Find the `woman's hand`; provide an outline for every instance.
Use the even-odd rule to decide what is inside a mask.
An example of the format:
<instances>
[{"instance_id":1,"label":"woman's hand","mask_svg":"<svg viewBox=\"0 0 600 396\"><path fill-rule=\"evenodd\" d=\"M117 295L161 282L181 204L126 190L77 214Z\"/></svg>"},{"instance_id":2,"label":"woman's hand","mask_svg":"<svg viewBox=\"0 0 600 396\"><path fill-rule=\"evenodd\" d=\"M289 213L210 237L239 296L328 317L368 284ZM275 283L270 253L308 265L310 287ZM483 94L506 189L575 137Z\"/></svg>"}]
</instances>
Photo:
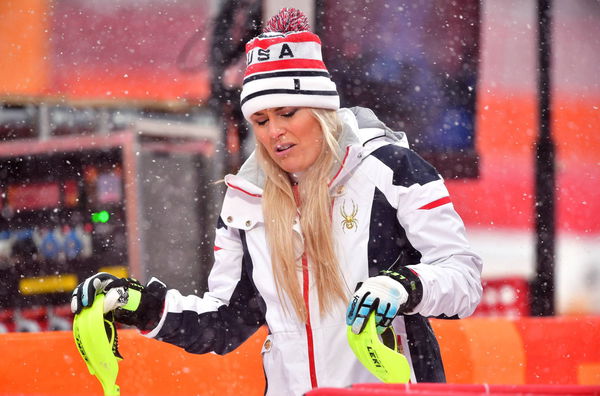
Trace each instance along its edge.
<instances>
[{"instance_id":1,"label":"woman's hand","mask_svg":"<svg viewBox=\"0 0 600 396\"><path fill-rule=\"evenodd\" d=\"M366 319L372 311L375 311L375 317L377 325L377 329L380 334L391 325L393 319L399 314L413 311L421 301L423 296L423 287L417 273L407 267L401 267L396 271L387 270L381 272L379 276L369 278L363 283L359 283L347 309L346 324L352 326L352 331L356 334L361 333L366 324Z\"/></svg>"},{"instance_id":2,"label":"woman's hand","mask_svg":"<svg viewBox=\"0 0 600 396\"><path fill-rule=\"evenodd\" d=\"M91 306L94 302L95 296L106 291L108 286L113 282L120 279L115 276L105 272L100 272L88 278L77 286L72 293L71 306L71 310L74 314L78 314L83 309Z\"/></svg>"},{"instance_id":3,"label":"woman's hand","mask_svg":"<svg viewBox=\"0 0 600 396\"><path fill-rule=\"evenodd\" d=\"M115 320L121 323L134 326L141 330L149 330L157 326L162 314L167 288L165 284L153 276L146 286L131 278L119 278L107 273L98 273L78 285L73 292L71 303L71 311L77 315L83 309L92 305L96 295L105 293L103 312L115 311Z\"/></svg>"},{"instance_id":4,"label":"woman's hand","mask_svg":"<svg viewBox=\"0 0 600 396\"><path fill-rule=\"evenodd\" d=\"M382 333L386 328L390 326L392 321L400 311L401 308L408 300L409 295L405 288L398 282L388 276L382 275L369 278L363 283L359 285L348 306L346 318L346 324L352 326L352 330L355 334L359 334L365 328L367 316L374 310L378 333Z\"/></svg>"}]
</instances>

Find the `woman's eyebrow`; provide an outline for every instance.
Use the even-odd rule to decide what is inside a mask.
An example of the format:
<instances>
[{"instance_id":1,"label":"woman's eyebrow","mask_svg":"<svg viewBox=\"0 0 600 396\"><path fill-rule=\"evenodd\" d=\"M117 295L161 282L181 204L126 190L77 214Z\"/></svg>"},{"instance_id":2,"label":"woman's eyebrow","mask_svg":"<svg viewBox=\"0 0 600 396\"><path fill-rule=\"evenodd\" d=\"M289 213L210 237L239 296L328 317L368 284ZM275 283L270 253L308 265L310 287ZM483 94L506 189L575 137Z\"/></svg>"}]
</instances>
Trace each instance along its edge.
<instances>
[{"instance_id":1,"label":"woman's eyebrow","mask_svg":"<svg viewBox=\"0 0 600 396\"><path fill-rule=\"evenodd\" d=\"M262 111L258 111L252 114L250 117L259 116L264 116L265 114L265 112L261 110ZM277 107L272 109L272 111L276 112L285 109L290 106L284 106L282 107Z\"/></svg>"}]
</instances>

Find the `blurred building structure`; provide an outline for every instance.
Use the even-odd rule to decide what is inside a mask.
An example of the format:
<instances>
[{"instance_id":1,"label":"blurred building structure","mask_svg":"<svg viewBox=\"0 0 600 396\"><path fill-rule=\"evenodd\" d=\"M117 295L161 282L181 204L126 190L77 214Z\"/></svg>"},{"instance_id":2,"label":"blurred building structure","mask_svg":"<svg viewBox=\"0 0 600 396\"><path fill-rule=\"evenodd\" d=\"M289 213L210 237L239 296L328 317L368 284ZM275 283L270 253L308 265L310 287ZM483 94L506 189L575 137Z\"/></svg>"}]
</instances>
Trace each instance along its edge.
<instances>
[{"instance_id":1,"label":"blurred building structure","mask_svg":"<svg viewBox=\"0 0 600 396\"><path fill-rule=\"evenodd\" d=\"M97 271L107 271L119 276L133 276L144 282L152 275L188 293L201 293L207 289L206 278L212 263L212 237L223 186L213 184L221 177L220 130L213 114L204 107L211 89L206 59L207 43L195 37L207 31L215 7L211 2L109 1L101 4L79 0L55 1L36 1L0 4L0 47L5 57L0 63L0 283L0 328L6 331L32 331L60 329L70 326L69 293L79 282ZM183 58L181 49L191 44L194 50Z\"/></svg>"}]
</instances>

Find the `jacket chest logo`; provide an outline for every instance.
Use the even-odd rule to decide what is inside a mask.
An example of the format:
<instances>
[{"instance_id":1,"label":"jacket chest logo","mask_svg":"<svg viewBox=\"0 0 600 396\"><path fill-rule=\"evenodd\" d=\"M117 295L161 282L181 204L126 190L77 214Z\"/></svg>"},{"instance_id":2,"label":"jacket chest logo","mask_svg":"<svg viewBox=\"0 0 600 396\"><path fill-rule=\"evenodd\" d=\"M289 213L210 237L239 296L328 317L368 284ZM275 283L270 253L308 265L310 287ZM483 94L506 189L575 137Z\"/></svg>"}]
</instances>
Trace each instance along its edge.
<instances>
[{"instance_id":1,"label":"jacket chest logo","mask_svg":"<svg viewBox=\"0 0 600 396\"><path fill-rule=\"evenodd\" d=\"M346 210L346 200L344 200L340 208L340 213L343 219L341 222L342 228L345 233L347 229L348 230L353 230L356 232L358 229L358 221L356 218L358 211L358 207L352 199L351 203L351 207L350 211Z\"/></svg>"}]
</instances>

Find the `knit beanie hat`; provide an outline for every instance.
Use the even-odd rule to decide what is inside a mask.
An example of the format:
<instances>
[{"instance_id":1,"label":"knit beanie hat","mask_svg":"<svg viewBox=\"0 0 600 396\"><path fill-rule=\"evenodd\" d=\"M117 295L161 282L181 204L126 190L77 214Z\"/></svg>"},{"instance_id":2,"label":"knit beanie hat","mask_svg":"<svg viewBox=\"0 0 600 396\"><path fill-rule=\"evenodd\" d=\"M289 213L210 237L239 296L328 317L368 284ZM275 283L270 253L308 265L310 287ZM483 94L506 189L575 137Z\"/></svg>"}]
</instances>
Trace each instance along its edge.
<instances>
[{"instance_id":1,"label":"knit beanie hat","mask_svg":"<svg viewBox=\"0 0 600 396\"><path fill-rule=\"evenodd\" d=\"M248 119L255 112L269 108L291 106L321 108L337 110L340 106L339 96L334 83L322 59L320 38L315 34L310 32L307 17L299 10L292 8L284 8L269 20L263 30L262 34L249 41L246 45L247 67L244 77L241 98L241 106L244 117Z\"/></svg>"}]
</instances>

